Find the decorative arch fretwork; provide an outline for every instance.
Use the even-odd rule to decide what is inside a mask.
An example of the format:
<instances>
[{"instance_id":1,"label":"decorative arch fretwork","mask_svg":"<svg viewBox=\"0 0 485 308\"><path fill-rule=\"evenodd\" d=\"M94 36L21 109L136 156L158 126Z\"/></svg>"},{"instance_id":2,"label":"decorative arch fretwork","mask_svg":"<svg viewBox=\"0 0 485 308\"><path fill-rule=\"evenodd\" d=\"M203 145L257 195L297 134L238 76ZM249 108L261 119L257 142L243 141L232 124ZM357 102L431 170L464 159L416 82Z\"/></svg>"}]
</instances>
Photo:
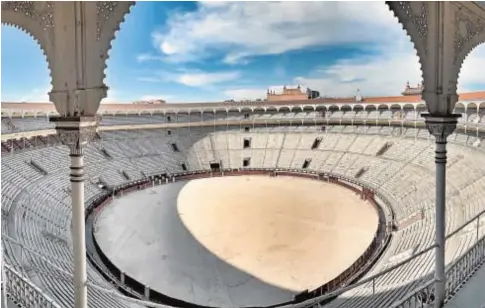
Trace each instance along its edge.
<instances>
[{"instance_id":1,"label":"decorative arch fretwork","mask_svg":"<svg viewBox=\"0 0 485 308\"><path fill-rule=\"evenodd\" d=\"M422 60L426 58L428 50L427 42L428 40L428 27L429 3L418 1L414 2L408 1L385 1L389 8L394 14L413 44L415 50L419 59L420 67L423 79L425 74Z\"/></svg>"},{"instance_id":2,"label":"decorative arch fretwork","mask_svg":"<svg viewBox=\"0 0 485 308\"><path fill-rule=\"evenodd\" d=\"M485 5L481 6L475 3L464 3L458 2L457 5L459 9L456 10L454 18L455 31L454 36L454 43L455 57L454 61L456 70L455 73L458 81L463 63L469 54L478 46L485 43Z\"/></svg>"},{"instance_id":3,"label":"decorative arch fretwork","mask_svg":"<svg viewBox=\"0 0 485 308\"><path fill-rule=\"evenodd\" d=\"M121 24L124 22L126 15L130 13L131 8L135 3L135 1L98 1L96 4L96 39L99 43L101 56L98 58L103 61L102 65L103 71L103 82L105 78L105 74L104 72L107 67L107 61L109 57L109 52L111 49L113 40L116 38L116 34L120 29Z\"/></svg>"},{"instance_id":4,"label":"decorative arch fretwork","mask_svg":"<svg viewBox=\"0 0 485 308\"><path fill-rule=\"evenodd\" d=\"M472 49L485 40L485 8L474 2L446 2L442 1L432 2L415 2L407 1L393 2L386 2L410 37L417 52L421 66L424 83L423 97L427 104L428 109L432 114L445 116L451 114L458 99L457 90L458 77L463 61Z\"/></svg>"},{"instance_id":5,"label":"decorative arch fretwork","mask_svg":"<svg viewBox=\"0 0 485 308\"><path fill-rule=\"evenodd\" d=\"M52 88L49 96L61 116L94 116L102 99L106 96L107 88L104 83L106 62L112 41L115 37L115 33L134 2L101 1L97 2L66 1L62 2L45 1L41 2L27 1L8 1L2 3L2 23L20 28L31 36L37 41L46 57L48 64Z\"/></svg>"}]
</instances>

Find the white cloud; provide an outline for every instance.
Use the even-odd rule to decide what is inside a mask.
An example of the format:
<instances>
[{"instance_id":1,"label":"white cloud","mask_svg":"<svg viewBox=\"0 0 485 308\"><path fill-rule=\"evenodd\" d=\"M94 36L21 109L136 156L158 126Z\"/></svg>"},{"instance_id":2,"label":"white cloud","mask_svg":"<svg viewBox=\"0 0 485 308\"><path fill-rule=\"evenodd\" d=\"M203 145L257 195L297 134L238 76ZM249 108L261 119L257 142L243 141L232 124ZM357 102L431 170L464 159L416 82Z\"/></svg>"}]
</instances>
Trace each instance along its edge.
<instances>
[{"instance_id":1,"label":"white cloud","mask_svg":"<svg viewBox=\"0 0 485 308\"><path fill-rule=\"evenodd\" d=\"M363 96L398 95L404 88L408 80L412 86L421 82L421 72L417 56L412 51L412 46L409 42L408 44L397 44L393 46L388 46L382 49L378 55L364 56L352 59L342 59L326 67L323 67L317 70L310 76L304 76L296 77L294 81L315 90L320 91L320 96L351 96L356 95L358 88Z\"/></svg>"},{"instance_id":2,"label":"white cloud","mask_svg":"<svg viewBox=\"0 0 485 308\"><path fill-rule=\"evenodd\" d=\"M188 86L197 87L205 86L218 83L235 80L240 76L240 72L226 72L210 73L198 72L196 73L184 73L176 76L175 81Z\"/></svg>"},{"instance_id":3,"label":"white cloud","mask_svg":"<svg viewBox=\"0 0 485 308\"><path fill-rule=\"evenodd\" d=\"M398 95L404 88L407 80L413 85L422 82L419 61L412 51L412 45L403 38L400 43L395 46L385 46L378 55L353 59L344 59L324 68L317 70L314 76L297 77L294 81L319 91L322 96L347 96L356 94L358 88L363 96ZM474 50L464 62L458 82L458 92L472 92L485 87L485 79L481 67L485 67L485 43Z\"/></svg>"},{"instance_id":4,"label":"white cloud","mask_svg":"<svg viewBox=\"0 0 485 308\"><path fill-rule=\"evenodd\" d=\"M293 50L299 50L314 46L333 46L346 44L362 48L363 56L351 58L343 58L329 65L317 67L319 63L315 63L316 69L307 75L291 77L291 71L276 70L269 73L277 76L290 78L289 81L302 84L329 96L342 96L355 95L358 88L363 95L396 95L402 91L407 81L413 84L421 83L421 73L417 56L412 44L395 17L384 3L330 2L226 2L215 5L202 3L195 12L175 14L168 22L168 31L154 34L156 44L164 55L176 61L189 61L210 56L215 51L222 55L223 61L228 64L245 64L252 56L278 54ZM224 92L226 96L244 99L264 97L265 89L257 88L231 89Z\"/></svg>"},{"instance_id":5,"label":"white cloud","mask_svg":"<svg viewBox=\"0 0 485 308\"><path fill-rule=\"evenodd\" d=\"M364 54L360 57L344 58L325 66L316 67L313 72L300 76L291 76L291 71L277 70L269 72L273 76L288 78L289 81L307 86L328 96L347 96L356 94L358 88L364 96L385 95L399 95L408 80L413 86L421 82L422 77L417 56L412 44L395 17L384 3L374 2L223 2L202 2L196 11L173 14L169 20L165 32L157 32L153 34L155 44L169 61L192 61L211 57L217 53L226 64L244 64L249 62L253 56L278 54L294 50L300 50L315 46L325 46L330 47L345 44L360 48ZM484 79L479 67L485 67L485 47L481 46L469 56L464 65L459 79L459 91L464 91L484 83ZM266 89L262 89L262 87L235 88L223 91L225 96L236 99L252 99L264 97ZM186 84L196 83L189 78L177 81Z\"/></svg>"},{"instance_id":6,"label":"white cloud","mask_svg":"<svg viewBox=\"0 0 485 308\"><path fill-rule=\"evenodd\" d=\"M469 87L473 85L479 86L485 88L485 77L484 73L485 63L485 43L480 45L472 51L463 63L458 81L458 92L469 92Z\"/></svg>"},{"instance_id":7,"label":"white cloud","mask_svg":"<svg viewBox=\"0 0 485 308\"><path fill-rule=\"evenodd\" d=\"M141 54L137 55L136 60L141 63L143 62L152 61L163 61L163 57L158 56L154 56L154 55L147 53L143 53L145 54Z\"/></svg>"},{"instance_id":8,"label":"white cloud","mask_svg":"<svg viewBox=\"0 0 485 308\"><path fill-rule=\"evenodd\" d=\"M116 91L111 88L109 88L107 93L107 97L106 97L100 102L103 103L115 103L119 100L116 95Z\"/></svg>"},{"instance_id":9,"label":"white cloud","mask_svg":"<svg viewBox=\"0 0 485 308\"><path fill-rule=\"evenodd\" d=\"M49 93L53 87L49 85L43 88L40 88L34 89L32 93L26 97L22 97L21 100L24 101L43 102L50 102Z\"/></svg>"},{"instance_id":10,"label":"white cloud","mask_svg":"<svg viewBox=\"0 0 485 308\"><path fill-rule=\"evenodd\" d=\"M153 77L138 77L137 80L142 82L146 82L155 83L162 82L163 80L159 78Z\"/></svg>"},{"instance_id":11,"label":"white cloud","mask_svg":"<svg viewBox=\"0 0 485 308\"><path fill-rule=\"evenodd\" d=\"M168 22L167 31L154 33L154 42L163 54L175 61L189 61L210 56L214 50L223 52L224 61L231 64L244 62L246 58L256 55L268 55L315 46L351 43L388 42L399 36L405 36L400 25L384 3L374 2L296 2L202 2L196 11L173 14Z\"/></svg>"},{"instance_id":12,"label":"white cloud","mask_svg":"<svg viewBox=\"0 0 485 308\"><path fill-rule=\"evenodd\" d=\"M212 72L206 72L198 70L189 70L179 69L177 73L171 72L165 72L159 73L157 77L141 77L137 78L138 81L147 82L163 82L170 81L179 83L187 86L194 87L205 87L225 82L234 80L240 77L240 72L236 71Z\"/></svg>"},{"instance_id":13,"label":"white cloud","mask_svg":"<svg viewBox=\"0 0 485 308\"><path fill-rule=\"evenodd\" d=\"M256 88L250 88L246 89L236 89L228 90L224 91L224 95L229 99L233 99L237 101L244 100L249 100L262 99L266 97L266 89Z\"/></svg>"},{"instance_id":14,"label":"white cloud","mask_svg":"<svg viewBox=\"0 0 485 308\"><path fill-rule=\"evenodd\" d=\"M128 97L119 91L111 88L108 89L107 97L102 100L100 104L107 104L111 103L124 104L124 103L128 104L132 102L132 100Z\"/></svg>"},{"instance_id":15,"label":"white cloud","mask_svg":"<svg viewBox=\"0 0 485 308\"><path fill-rule=\"evenodd\" d=\"M295 82L320 91L321 96L353 96L359 88L363 96L399 95L408 80L412 86L422 81L421 73L418 59L411 45L404 36L393 45L383 46L378 54L374 56L365 56L358 58L341 60L329 66L316 70L312 76L301 76L294 79ZM481 67L485 67L485 43L474 50L464 62L458 82L458 93L474 91L485 88L485 79Z\"/></svg>"},{"instance_id":16,"label":"white cloud","mask_svg":"<svg viewBox=\"0 0 485 308\"><path fill-rule=\"evenodd\" d=\"M50 101L48 93L50 92L52 87L50 85L33 89L29 92L25 93L18 94L20 93L2 93L2 101L7 102L23 102L44 103Z\"/></svg>"}]
</instances>

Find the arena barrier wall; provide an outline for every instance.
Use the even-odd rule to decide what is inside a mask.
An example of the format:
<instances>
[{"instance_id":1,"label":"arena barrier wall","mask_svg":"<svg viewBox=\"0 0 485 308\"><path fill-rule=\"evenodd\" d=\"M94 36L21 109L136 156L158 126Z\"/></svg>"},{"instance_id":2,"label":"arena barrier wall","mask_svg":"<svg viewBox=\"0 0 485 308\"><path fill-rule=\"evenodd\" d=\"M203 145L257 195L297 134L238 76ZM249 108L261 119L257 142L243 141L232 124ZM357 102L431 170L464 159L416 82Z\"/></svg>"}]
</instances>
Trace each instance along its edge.
<instances>
[{"instance_id":1,"label":"arena barrier wall","mask_svg":"<svg viewBox=\"0 0 485 308\"><path fill-rule=\"evenodd\" d=\"M378 228L371 243L362 255L348 268L334 279L311 291L307 290L295 296L293 301L265 307L277 307L283 305L294 304L323 295L349 285L361 278L381 256L389 244L391 237L390 223L387 216L378 203L374 199L375 191L354 180L331 174L304 172L299 170L271 169L227 169L216 172L208 171L198 171L175 174L163 181L157 181L162 185L166 183L198 179L210 177L227 176L259 175L268 176L290 176L324 181L336 184L349 189L371 204L378 214L379 220ZM128 295L158 303L172 306L192 308L213 308L213 307L194 304L170 297L149 288L118 269L103 252L97 243L92 228L87 228L86 237L91 239L95 250L87 252L88 258L98 271L107 279L115 283L123 294ZM86 223L95 226L98 213L116 196L121 196L134 191L141 190L154 185L155 181L151 179L132 183L116 188L94 200L86 209ZM320 303L329 302L334 298L330 298Z\"/></svg>"}]
</instances>

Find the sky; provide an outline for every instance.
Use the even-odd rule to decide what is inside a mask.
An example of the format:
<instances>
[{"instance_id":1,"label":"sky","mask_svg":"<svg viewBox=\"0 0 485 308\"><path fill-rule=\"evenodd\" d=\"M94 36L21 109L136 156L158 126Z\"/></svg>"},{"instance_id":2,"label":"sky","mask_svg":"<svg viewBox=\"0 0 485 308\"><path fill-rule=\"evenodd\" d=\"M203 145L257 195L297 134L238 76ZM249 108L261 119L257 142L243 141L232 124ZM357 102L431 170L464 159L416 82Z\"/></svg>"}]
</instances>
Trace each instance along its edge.
<instances>
[{"instance_id":1,"label":"sky","mask_svg":"<svg viewBox=\"0 0 485 308\"><path fill-rule=\"evenodd\" d=\"M108 96L103 102L130 102L135 100L162 99L168 102L191 102L256 99L265 97L267 89L281 91L282 87L299 85L320 91L321 96L355 96L358 89L363 96L387 96L400 95L408 80L412 86L421 82L421 71L413 45L397 20L383 2L294 2L138 2L122 24L109 53L106 83L109 87ZM1 25L1 101L48 101L50 78L44 56L35 41L25 33L12 27ZM485 43L472 52L464 62L459 81L459 93L485 89L485 78L478 68L485 67Z\"/></svg>"}]
</instances>

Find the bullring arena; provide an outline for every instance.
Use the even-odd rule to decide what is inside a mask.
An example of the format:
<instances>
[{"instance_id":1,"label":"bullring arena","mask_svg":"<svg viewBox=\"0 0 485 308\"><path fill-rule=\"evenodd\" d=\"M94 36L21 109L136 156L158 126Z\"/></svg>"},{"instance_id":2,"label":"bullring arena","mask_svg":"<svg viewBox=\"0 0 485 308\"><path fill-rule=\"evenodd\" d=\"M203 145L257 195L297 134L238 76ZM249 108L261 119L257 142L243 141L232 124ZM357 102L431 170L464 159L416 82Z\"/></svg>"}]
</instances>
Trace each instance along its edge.
<instances>
[{"instance_id":1,"label":"bullring arena","mask_svg":"<svg viewBox=\"0 0 485 308\"><path fill-rule=\"evenodd\" d=\"M95 237L101 249L116 265L128 275L167 295L201 305L230 307L243 306L272 305L292 300L293 296L308 289L314 289L338 276L360 257L371 243L377 230L378 218L376 210L353 192L333 184L300 178L259 176L227 176L172 183L136 192L115 200L98 214L95 225Z\"/></svg>"},{"instance_id":2,"label":"bullring arena","mask_svg":"<svg viewBox=\"0 0 485 308\"><path fill-rule=\"evenodd\" d=\"M278 40L265 40L266 49L243 34L239 43L213 20L229 21L239 35L249 18L241 11L230 8L229 20L208 13L209 22L192 11L165 8L167 25L155 29L151 51L130 39L122 50L121 71L107 77L115 57L110 54L135 1L2 1L2 23L30 36L40 48L47 74L39 76L19 40L8 41L17 64L6 71L15 74L15 101L46 86L49 103L2 103L1 167L2 171L2 307L93 308L144 307L217 308L209 305L302 308L336 307L355 308L485 308L485 254L485 92L458 93L458 89L483 87L481 56L471 56L485 40L485 3L481 1L385 1L385 5L400 28L391 29L381 10L365 14L353 7L349 16L340 7L326 15L284 8L283 18L270 18ZM243 205L272 217L260 217L235 207L249 195L224 204L199 202L214 188L195 189L200 185L218 180L225 184L252 176L269 182L311 181L316 185L345 188L360 203L351 209L336 203L301 205L288 195L296 184L282 192L283 202ZM162 82L176 97L237 96L229 93L259 92L258 87L288 81L323 85L302 93L299 85L280 94L269 88L267 99L166 105L161 99L123 104L104 104L110 86L135 95L161 90L156 86L145 88L142 84L107 82L111 79L137 78L138 69L123 70L134 59L141 63L147 60L186 59L187 69L164 68L142 82ZM126 203L172 211L172 219L158 225L160 211L136 221L136 209L127 225L119 227L102 217ZM396 91L395 82L402 78L397 71L423 79L416 89L408 84L400 96L372 97L369 93ZM326 38L312 30L319 16L340 30ZM181 202L160 202L182 184L193 193L180 192ZM361 221L350 218L369 204L377 218L377 226L362 213ZM262 75L255 79L245 70L240 76L240 62L248 60ZM321 211L335 211L334 215L311 215L316 232L309 232L308 214L317 207ZM362 232L367 223L373 226L357 239L343 243L352 232ZM330 97L331 93L350 93L355 86L363 89L350 97ZM291 52L306 60L303 66L285 56ZM117 232L132 247L107 236ZM471 71L465 74L463 62L473 57ZM245 274L251 290L245 292L240 273ZM180 231L168 238L166 233L177 224ZM137 18L136 28L149 21L153 18ZM269 239L270 234L285 234L285 240ZM176 250L189 247L200 251L188 254ZM312 197L305 191L295 191L304 200ZM266 56L279 56L282 62L266 61ZM405 46L399 31L413 48L405 52ZM150 195L155 203L137 204ZM331 52L322 60L314 51ZM290 252L306 245L303 255ZM265 19L249 13L258 25ZM196 88L204 88L206 94L191 93ZM130 242L129 232L142 236ZM151 246L162 252L157 256L150 253ZM278 273L291 267L292 276ZM172 87L172 81L190 88ZM162 267L173 260L178 266ZM204 263L188 267L187 261ZM325 258L315 262L324 249ZM240 217L220 218L231 213ZM209 236L220 230L225 235ZM157 32L171 28L167 35ZM272 30L260 34L274 36ZM186 26L175 26L183 19ZM288 70L290 62L296 71Z\"/></svg>"},{"instance_id":3,"label":"bullring arena","mask_svg":"<svg viewBox=\"0 0 485 308\"><path fill-rule=\"evenodd\" d=\"M411 102L400 107L395 104L373 104L369 97L366 108L322 101L316 106L277 104L264 108L219 105L220 109L188 104L181 106L138 106L134 109L123 109L126 105L102 105L100 124L94 140L85 147L85 192L86 242L89 307L263 307L309 307L317 303L326 307L403 307L413 300L417 308L433 301L435 189L434 143L420 116L425 105ZM71 218L68 149L63 146L48 120L52 105L4 104L2 126L2 239L10 301L19 301L21 290L28 290L40 307L73 307ZM447 197L446 228L447 300L450 304L462 294L464 277L474 277L483 272L485 221L485 151L483 139L485 126L484 92L464 94L455 111L463 114L456 131L448 139Z\"/></svg>"}]
</instances>

